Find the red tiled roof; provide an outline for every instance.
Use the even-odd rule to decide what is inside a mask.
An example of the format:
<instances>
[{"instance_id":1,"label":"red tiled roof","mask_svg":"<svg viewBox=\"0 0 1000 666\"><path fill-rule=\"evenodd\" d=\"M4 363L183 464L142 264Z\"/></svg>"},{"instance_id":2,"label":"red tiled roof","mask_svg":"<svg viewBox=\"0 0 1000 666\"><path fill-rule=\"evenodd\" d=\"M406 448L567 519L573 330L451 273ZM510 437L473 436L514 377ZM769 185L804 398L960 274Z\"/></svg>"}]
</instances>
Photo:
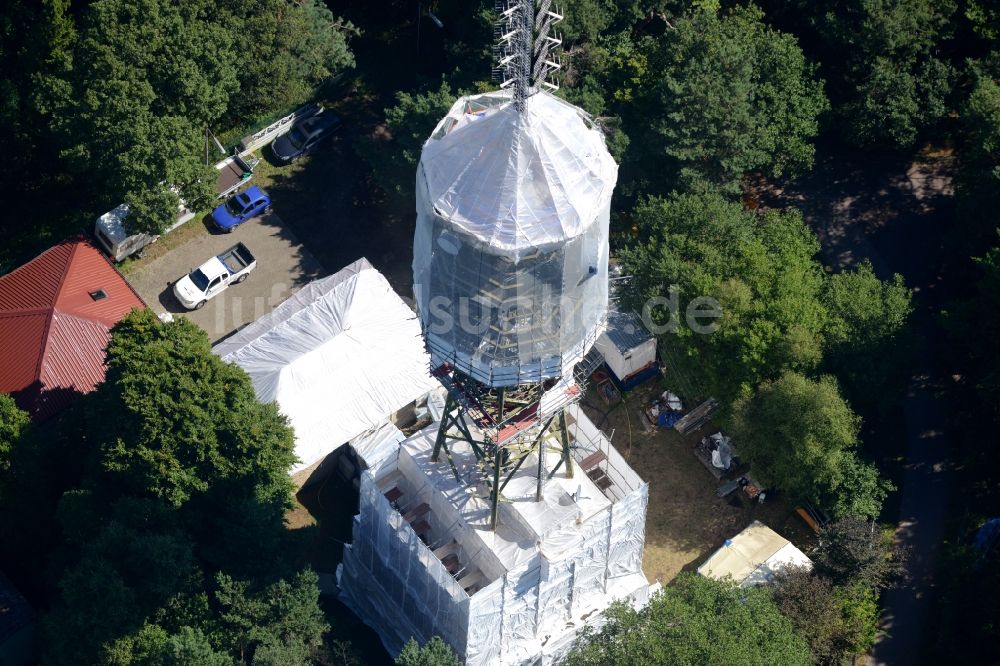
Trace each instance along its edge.
<instances>
[{"instance_id":1,"label":"red tiled roof","mask_svg":"<svg viewBox=\"0 0 1000 666\"><path fill-rule=\"evenodd\" d=\"M78 237L57 245L10 273L0 277L0 393L12 393L19 404L37 420L48 418L66 408L77 394L91 391L104 378L104 350L110 338L110 328L133 308L145 308L144 302L100 251L87 240ZM108 297L95 301L89 294L102 289Z\"/></svg>"}]
</instances>

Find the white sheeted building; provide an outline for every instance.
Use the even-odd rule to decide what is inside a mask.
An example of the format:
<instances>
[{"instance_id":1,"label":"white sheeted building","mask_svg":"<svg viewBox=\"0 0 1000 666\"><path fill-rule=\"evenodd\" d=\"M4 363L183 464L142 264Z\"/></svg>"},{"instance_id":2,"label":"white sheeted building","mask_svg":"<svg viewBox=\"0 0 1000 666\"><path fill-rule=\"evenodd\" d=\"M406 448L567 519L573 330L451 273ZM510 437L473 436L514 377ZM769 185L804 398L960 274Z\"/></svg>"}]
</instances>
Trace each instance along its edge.
<instances>
[{"instance_id":1,"label":"white sheeted building","mask_svg":"<svg viewBox=\"0 0 1000 666\"><path fill-rule=\"evenodd\" d=\"M214 347L214 352L228 362L236 363L250 375L258 398L264 403L275 401L295 430L297 463L290 472L294 474L305 470L342 445L389 422L394 413L440 386L429 374L429 362L416 316L394 291L386 280L364 257L331 276L311 282L267 314Z\"/></svg>"},{"instance_id":2,"label":"white sheeted building","mask_svg":"<svg viewBox=\"0 0 1000 666\"><path fill-rule=\"evenodd\" d=\"M417 216L413 264L415 297L434 367L447 363L486 386L509 386L569 375L604 329L608 298L608 237L610 204L618 169L604 144L603 134L583 111L543 91L528 97L523 114L512 105L509 90L459 98L424 145L416 177Z\"/></svg>"},{"instance_id":3,"label":"white sheeted building","mask_svg":"<svg viewBox=\"0 0 1000 666\"><path fill-rule=\"evenodd\" d=\"M717 579L731 578L741 586L746 587L768 584L773 582L775 575L787 567L797 567L812 568L812 561L789 541L767 526L756 520L735 536L728 540L703 564L697 570L700 575Z\"/></svg>"},{"instance_id":4,"label":"white sheeted building","mask_svg":"<svg viewBox=\"0 0 1000 666\"><path fill-rule=\"evenodd\" d=\"M500 486L496 529L491 529L490 491L469 441L453 440L437 462L431 462L445 400L439 392L428 402L434 423L389 449L367 455L360 485L360 509L337 576L342 600L378 633L389 651L396 654L411 637L422 643L440 634L470 666L550 664L562 657L585 626L600 627L604 611L616 599L643 606L652 590L641 569L648 487L576 404L566 408L571 463L561 464L559 433L548 431ZM608 296L608 222L617 166L606 150L602 133L581 110L543 91L530 95L522 112L512 105L509 91L459 98L424 146L417 174L417 220L414 244L414 291L433 368L448 365L487 387L510 386L562 378L545 396L571 393L575 368L604 330ZM567 401L541 398L539 415L563 408ZM474 442L485 438L473 419L464 419Z\"/></svg>"},{"instance_id":5,"label":"white sheeted building","mask_svg":"<svg viewBox=\"0 0 1000 666\"><path fill-rule=\"evenodd\" d=\"M393 448L366 457L369 468L361 473L360 513L354 519L352 544L346 546L338 577L342 600L379 634L388 650L395 655L412 636L422 643L439 634L471 665L553 663L565 653L584 626L600 627L604 610L614 599L626 599L638 607L645 604L652 590L641 569L648 487L577 405L568 409L569 432L575 448L572 478L563 466L546 482L542 501L536 502L537 458L533 454L504 488L497 530L489 530L490 507L469 445L455 445L451 457L464 483L458 483L447 461L430 462L438 424L423 429ZM587 460L601 459L598 465L611 484L601 489L579 465ZM545 473L551 473L560 458L546 455ZM432 400L432 413L442 408ZM404 516L423 511L417 519Z\"/></svg>"}]
</instances>

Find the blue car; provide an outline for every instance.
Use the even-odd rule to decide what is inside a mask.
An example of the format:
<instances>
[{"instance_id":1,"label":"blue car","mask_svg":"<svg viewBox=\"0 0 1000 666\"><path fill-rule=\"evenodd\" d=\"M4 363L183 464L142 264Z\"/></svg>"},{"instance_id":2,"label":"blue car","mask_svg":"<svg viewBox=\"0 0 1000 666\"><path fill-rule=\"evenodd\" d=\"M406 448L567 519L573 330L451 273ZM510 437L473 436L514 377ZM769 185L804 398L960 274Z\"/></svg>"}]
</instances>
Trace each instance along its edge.
<instances>
[{"instance_id":1,"label":"blue car","mask_svg":"<svg viewBox=\"0 0 1000 666\"><path fill-rule=\"evenodd\" d=\"M213 210L212 217L215 224L221 231L230 232L247 220L268 210L271 204L271 198L257 186L252 186L245 191L234 196Z\"/></svg>"}]
</instances>

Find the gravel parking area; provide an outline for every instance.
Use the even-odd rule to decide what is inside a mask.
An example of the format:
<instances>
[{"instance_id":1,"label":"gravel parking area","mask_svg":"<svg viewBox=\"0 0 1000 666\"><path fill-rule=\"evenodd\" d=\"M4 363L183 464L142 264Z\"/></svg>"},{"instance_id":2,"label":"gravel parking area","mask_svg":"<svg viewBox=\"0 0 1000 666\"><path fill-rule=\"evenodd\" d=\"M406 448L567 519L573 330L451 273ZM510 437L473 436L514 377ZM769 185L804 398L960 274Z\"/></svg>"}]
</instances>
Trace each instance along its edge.
<instances>
[{"instance_id":1,"label":"gravel parking area","mask_svg":"<svg viewBox=\"0 0 1000 666\"><path fill-rule=\"evenodd\" d=\"M185 242L161 256L139 261L128 270L127 278L146 303L158 313L166 312L188 318L206 331L214 343L270 311L306 283L328 273L315 257L306 249L273 211L245 223L229 234L220 233L207 224ZM207 303L201 310L187 311L179 304L172 292L172 283L209 258L222 252L238 242L244 242L257 259L257 266L243 283L232 286Z\"/></svg>"}]
</instances>

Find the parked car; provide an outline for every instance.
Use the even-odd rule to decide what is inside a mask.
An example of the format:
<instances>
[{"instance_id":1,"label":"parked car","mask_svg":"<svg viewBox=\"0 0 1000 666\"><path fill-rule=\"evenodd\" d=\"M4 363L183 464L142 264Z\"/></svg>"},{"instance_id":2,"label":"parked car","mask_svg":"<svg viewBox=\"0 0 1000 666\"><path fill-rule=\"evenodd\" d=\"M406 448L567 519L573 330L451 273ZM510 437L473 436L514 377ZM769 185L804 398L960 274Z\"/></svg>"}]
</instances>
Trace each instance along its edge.
<instances>
[{"instance_id":1,"label":"parked car","mask_svg":"<svg viewBox=\"0 0 1000 666\"><path fill-rule=\"evenodd\" d=\"M239 243L221 254L210 259L203 264L175 282L173 289L174 294L183 307L190 310L202 308L207 301L216 296L232 284L242 283L256 266L255 257L243 243Z\"/></svg>"},{"instance_id":2,"label":"parked car","mask_svg":"<svg viewBox=\"0 0 1000 666\"><path fill-rule=\"evenodd\" d=\"M289 163L315 148L325 138L341 126L340 118L330 111L322 110L318 113L294 124L290 131L280 136L271 144L273 153L277 159L283 163Z\"/></svg>"},{"instance_id":3,"label":"parked car","mask_svg":"<svg viewBox=\"0 0 1000 666\"><path fill-rule=\"evenodd\" d=\"M222 231L231 232L237 226L251 218L268 210L271 204L271 199L259 186L252 186L245 191L235 195L213 210L212 217L215 225Z\"/></svg>"}]
</instances>

